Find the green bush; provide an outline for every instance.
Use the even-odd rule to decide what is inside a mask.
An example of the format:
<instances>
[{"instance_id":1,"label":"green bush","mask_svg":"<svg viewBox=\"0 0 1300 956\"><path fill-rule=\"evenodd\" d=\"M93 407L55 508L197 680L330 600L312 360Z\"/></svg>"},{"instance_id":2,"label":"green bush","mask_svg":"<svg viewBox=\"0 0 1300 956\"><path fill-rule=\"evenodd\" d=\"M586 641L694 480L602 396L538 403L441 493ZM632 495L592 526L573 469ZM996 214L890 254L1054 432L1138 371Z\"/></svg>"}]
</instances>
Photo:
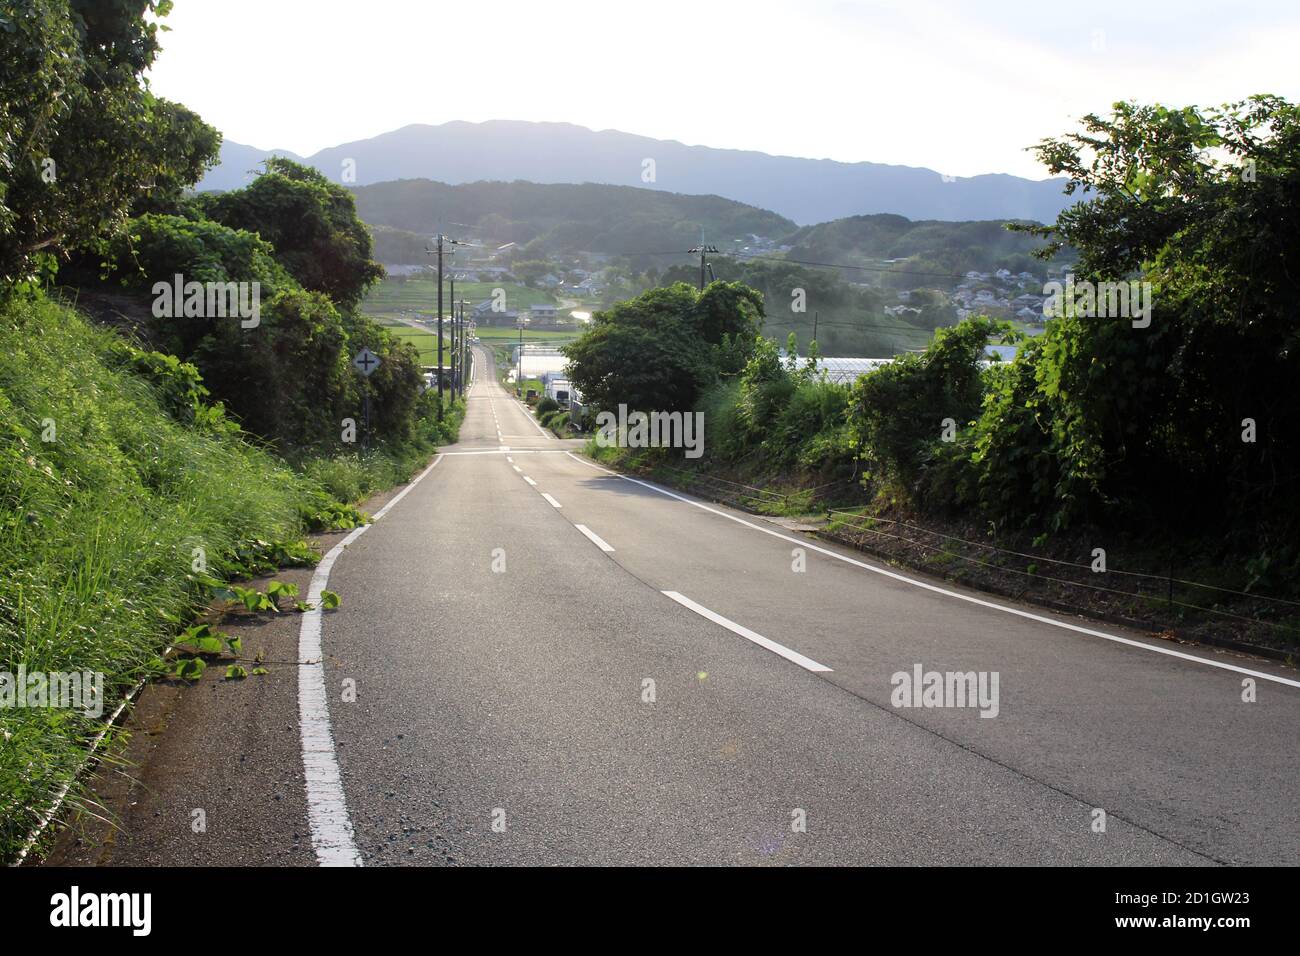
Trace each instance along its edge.
<instances>
[{"instance_id":1,"label":"green bush","mask_svg":"<svg viewBox=\"0 0 1300 956\"><path fill-rule=\"evenodd\" d=\"M568 426L570 419L568 410L557 408L541 416L541 421L544 427L548 428L558 433L563 432Z\"/></svg>"},{"instance_id":2,"label":"green bush","mask_svg":"<svg viewBox=\"0 0 1300 956\"><path fill-rule=\"evenodd\" d=\"M741 388L738 420L748 440L754 443L760 443L795 391L797 384L787 368L782 364L776 343L768 339L758 338L753 353L740 376Z\"/></svg>"},{"instance_id":3,"label":"green bush","mask_svg":"<svg viewBox=\"0 0 1300 956\"><path fill-rule=\"evenodd\" d=\"M149 338L184 362L192 363L223 406L246 429L285 450L338 442L347 418L362 422L364 389L371 392L371 422L376 438L401 442L414 438L417 418L428 409L420 404L422 374L417 351L364 316L341 313L325 294L306 291L275 259L276 250L256 235L206 220L193 220L174 215L150 214L134 220L129 234L113 242L109 258L121 283L152 296L154 282L171 283L178 273L187 282L260 282L259 322L246 329L237 317L152 317ZM365 345L380 357L380 367L364 383L351 367L351 358Z\"/></svg>"},{"instance_id":4,"label":"green bush","mask_svg":"<svg viewBox=\"0 0 1300 956\"><path fill-rule=\"evenodd\" d=\"M957 430L967 428L982 408L984 388L981 366L988 338L995 333L1009 334L1009 327L984 319L967 319L953 327L939 330L926 352L901 355L893 362L859 378L852 388L850 418L858 442L879 475L908 490L915 487L923 471L937 458L944 442L944 420L951 419Z\"/></svg>"},{"instance_id":5,"label":"green bush","mask_svg":"<svg viewBox=\"0 0 1300 956\"><path fill-rule=\"evenodd\" d=\"M558 409L559 405L557 401L549 396L544 396L536 403L536 411L539 416L543 416Z\"/></svg>"},{"instance_id":6,"label":"green bush","mask_svg":"<svg viewBox=\"0 0 1300 956\"><path fill-rule=\"evenodd\" d=\"M817 470L827 473L843 471L852 467L852 436L847 421L849 393L846 387L833 383L807 378L798 380L797 386L778 415L764 446L777 464L784 468L797 464L806 470Z\"/></svg>"}]
</instances>

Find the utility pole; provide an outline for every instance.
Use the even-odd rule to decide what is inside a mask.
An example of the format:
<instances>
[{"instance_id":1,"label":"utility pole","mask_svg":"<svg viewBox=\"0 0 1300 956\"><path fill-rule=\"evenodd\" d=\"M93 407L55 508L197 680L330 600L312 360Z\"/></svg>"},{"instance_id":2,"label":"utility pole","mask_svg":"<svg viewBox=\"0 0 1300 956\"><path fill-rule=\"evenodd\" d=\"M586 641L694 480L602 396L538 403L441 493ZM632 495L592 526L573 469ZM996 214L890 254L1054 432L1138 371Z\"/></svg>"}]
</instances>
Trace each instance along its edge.
<instances>
[{"instance_id":1,"label":"utility pole","mask_svg":"<svg viewBox=\"0 0 1300 956\"><path fill-rule=\"evenodd\" d=\"M451 329L450 354L450 366L451 380L450 389L454 399L457 393L457 363L458 357L457 334L455 315L454 269L450 281Z\"/></svg>"},{"instance_id":2,"label":"utility pole","mask_svg":"<svg viewBox=\"0 0 1300 956\"><path fill-rule=\"evenodd\" d=\"M459 306L460 338L462 347L461 368L461 396L464 396L468 378L468 366L470 353L468 347L468 339L464 308L466 301L460 299Z\"/></svg>"},{"instance_id":3,"label":"utility pole","mask_svg":"<svg viewBox=\"0 0 1300 956\"><path fill-rule=\"evenodd\" d=\"M443 339L443 236L440 232L437 237L437 272L438 276L437 305L438 368L437 370L439 399L438 412L437 417L440 422L444 416Z\"/></svg>"},{"instance_id":4,"label":"utility pole","mask_svg":"<svg viewBox=\"0 0 1300 956\"><path fill-rule=\"evenodd\" d=\"M429 254L437 254L438 289L437 293L438 379L439 396L438 417L439 421L443 420L444 412L443 405L446 385L443 370L444 357L443 326L444 317L443 310L443 256L444 242L453 245L468 245L439 233L436 238L436 250L425 250Z\"/></svg>"},{"instance_id":5,"label":"utility pole","mask_svg":"<svg viewBox=\"0 0 1300 956\"><path fill-rule=\"evenodd\" d=\"M522 373L523 337L523 319L521 313L517 318L517 322L519 333L519 337L517 367L517 378L516 382L518 395L521 400L524 399Z\"/></svg>"},{"instance_id":6,"label":"utility pole","mask_svg":"<svg viewBox=\"0 0 1300 956\"><path fill-rule=\"evenodd\" d=\"M819 315L819 311L815 310L814 324L813 328L812 341L816 342L817 336L817 332Z\"/></svg>"},{"instance_id":7,"label":"utility pole","mask_svg":"<svg viewBox=\"0 0 1300 956\"><path fill-rule=\"evenodd\" d=\"M699 288L702 293L706 284L706 270L708 269L707 254L720 254L718 249L714 246L701 243L700 245L687 251L692 254L698 253L700 256L700 269Z\"/></svg>"}]
</instances>

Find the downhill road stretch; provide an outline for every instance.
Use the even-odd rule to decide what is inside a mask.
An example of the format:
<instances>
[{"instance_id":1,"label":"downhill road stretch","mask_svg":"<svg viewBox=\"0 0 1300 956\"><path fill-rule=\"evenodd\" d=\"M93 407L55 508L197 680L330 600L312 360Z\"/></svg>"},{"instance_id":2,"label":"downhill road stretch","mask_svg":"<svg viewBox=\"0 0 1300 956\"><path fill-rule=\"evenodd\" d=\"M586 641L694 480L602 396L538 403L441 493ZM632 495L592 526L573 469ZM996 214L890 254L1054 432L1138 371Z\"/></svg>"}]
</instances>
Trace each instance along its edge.
<instances>
[{"instance_id":1,"label":"downhill road stretch","mask_svg":"<svg viewBox=\"0 0 1300 956\"><path fill-rule=\"evenodd\" d=\"M470 388L462 436L391 511L337 556L327 586L348 596L341 610L323 619L325 735L304 680L310 832L321 862L379 864L745 864L1299 864L1295 747L1300 735L1300 688L1293 670L1239 655L1177 645L991 598L899 571L763 520L607 472L543 430L485 371ZM987 676L985 706L896 707L894 673L973 672ZM339 701L344 682L355 682L355 702ZM1246 680L1256 684L1256 702L1242 701ZM489 354L478 349L477 369L491 369Z\"/></svg>"}]
</instances>

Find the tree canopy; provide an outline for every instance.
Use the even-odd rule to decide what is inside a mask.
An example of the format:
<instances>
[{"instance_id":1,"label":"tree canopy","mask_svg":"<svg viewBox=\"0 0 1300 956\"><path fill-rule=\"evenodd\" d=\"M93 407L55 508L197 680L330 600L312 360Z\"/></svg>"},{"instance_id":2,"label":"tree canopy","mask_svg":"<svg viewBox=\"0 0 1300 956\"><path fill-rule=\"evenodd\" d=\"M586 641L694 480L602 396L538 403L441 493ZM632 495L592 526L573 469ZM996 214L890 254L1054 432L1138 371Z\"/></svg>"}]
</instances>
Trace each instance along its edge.
<instances>
[{"instance_id":1,"label":"tree canopy","mask_svg":"<svg viewBox=\"0 0 1300 956\"><path fill-rule=\"evenodd\" d=\"M171 10L171 0L12 0L0 14L0 281L9 283L32 275L45 256L61 255L123 228L131 207L154 191L171 195L194 183L215 160L221 136L186 108L151 95L141 76L158 54L159 20Z\"/></svg>"},{"instance_id":2,"label":"tree canopy","mask_svg":"<svg viewBox=\"0 0 1300 956\"><path fill-rule=\"evenodd\" d=\"M318 171L282 157L267 158L265 171L244 189L203 197L202 209L210 218L231 228L254 232L274 247L277 260L308 290L324 293L343 309L351 310L359 303L369 287L385 275L382 266L371 260L372 236L357 214L354 198L345 187L331 182Z\"/></svg>"},{"instance_id":3,"label":"tree canopy","mask_svg":"<svg viewBox=\"0 0 1300 956\"><path fill-rule=\"evenodd\" d=\"M590 330L564 350L570 361L570 377L589 403L611 410L621 403L638 412L688 410L720 374L734 374L743 368L759 330L763 314L761 294L740 284L717 282L700 293L684 282L652 290L595 315Z\"/></svg>"},{"instance_id":4,"label":"tree canopy","mask_svg":"<svg viewBox=\"0 0 1300 956\"><path fill-rule=\"evenodd\" d=\"M1300 206L1300 109L1276 96L1262 95L1211 110L1117 103L1110 117L1087 115L1081 132L1042 141L1036 152L1051 171L1069 176L1069 190L1089 198L1062 213L1055 225L1033 230L1056 245L1067 243L1079 252L1078 277L1091 280L1140 279L1151 283L1155 303L1150 327L1137 329L1123 317L1066 316L1050 323L1040 347L1029 354L1035 374L1016 378L1020 394L1005 407L1034 410L1042 447L1058 474L1055 484L1043 488L1039 503L1063 518L1114 504L1142 513L1155 501L1174 515L1213 500L1240 526L1253 525L1276 504L1290 502L1274 514L1295 513L1295 482L1300 479L1300 356L1290 295L1300 271L1300 249L1293 237ZM1256 426L1246 441L1247 420Z\"/></svg>"}]
</instances>

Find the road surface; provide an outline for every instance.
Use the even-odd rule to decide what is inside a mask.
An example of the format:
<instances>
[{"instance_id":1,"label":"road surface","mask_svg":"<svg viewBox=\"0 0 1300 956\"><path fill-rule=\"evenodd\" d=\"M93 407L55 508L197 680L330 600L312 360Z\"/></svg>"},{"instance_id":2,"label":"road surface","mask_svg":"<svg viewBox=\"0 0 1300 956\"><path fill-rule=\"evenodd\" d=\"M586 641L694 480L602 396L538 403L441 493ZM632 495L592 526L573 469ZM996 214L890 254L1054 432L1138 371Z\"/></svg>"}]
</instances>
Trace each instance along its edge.
<instances>
[{"instance_id":1,"label":"road surface","mask_svg":"<svg viewBox=\"0 0 1300 956\"><path fill-rule=\"evenodd\" d=\"M107 764L94 783L103 811L86 815L61 835L50 863L131 865L494 864L1300 864L1295 747L1300 735L1300 683L1294 670L1237 654L1170 644L906 574L770 522L607 472L549 434L487 374L492 359L480 348L460 441L342 545L314 571L281 571L277 577L340 592L343 606L325 615L279 615L224 623L269 662L269 675L226 683L213 669L196 687L152 684L133 712L129 773ZM895 675L930 671L998 675L995 707L897 707Z\"/></svg>"},{"instance_id":2,"label":"road surface","mask_svg":"<svg viewBox=\"0 0 1300 956\"><path fill-rule=\"evenodd\" d=\"M1299 862L1295 748L1300 730L1300 692L1294 671L1239 655L1172 645L904 574L753 517L610 474L549 435L488 374L472 385L461 438L387 516L342 552L328 579L346 603L324 622L325 691L345 807L326 807L349 828L356 860L365 864L745 864L1247 864ZM895 708L893 674L922 670L998 673L997 716L970 707ZM1243 702L1243 680L1255 683L1257 700ZM356 688L355 702L339 700L346 681ZM476 368L492 368L480 348Z\"/></svg>"}]
</instances>

